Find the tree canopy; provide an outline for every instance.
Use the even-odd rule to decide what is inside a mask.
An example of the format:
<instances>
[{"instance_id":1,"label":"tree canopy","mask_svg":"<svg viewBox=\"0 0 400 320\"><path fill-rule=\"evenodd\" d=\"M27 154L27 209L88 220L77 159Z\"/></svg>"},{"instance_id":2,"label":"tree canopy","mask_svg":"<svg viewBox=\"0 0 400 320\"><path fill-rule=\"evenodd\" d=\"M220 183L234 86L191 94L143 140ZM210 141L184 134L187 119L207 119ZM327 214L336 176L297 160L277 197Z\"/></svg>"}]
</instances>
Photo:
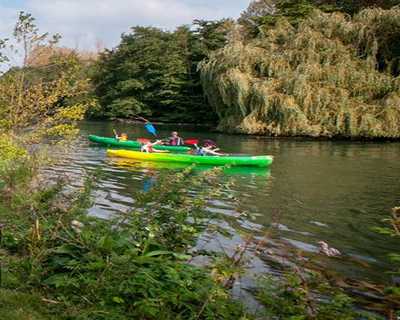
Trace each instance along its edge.
<instances>
[{"instance_id":1,"label":"tree canopy","mask_svg":"<svg viewBox=\"0 0 400 320\"><path fill-rule=\"evenodd\" d=\"M137 115L148 116L166 121L184 121L195 122L212 120L214 116L206 102L200 82L197 64L206 57L208 52L224 45L224 40L222 35L216 31L219 24L198 20L196 24L197 28L192 31L188 26L181 26L173 32L165 31L151 27L133 27L131 33L123 35L120 45L113 50L108 50L101 55L93 76L95 88L101 107L101 116L122 117L129 117Z\"/></svg>"},{"instance_id":2,"label":"tree canopy","mask_svg":"<svg viewBox=\"0 0 400 320\"><path fill-rule=\"evenodd\" d=\"M0 41L0 49L7 49L15 55L22 54L23 61L21 66L12 67L0 76L0 135L15 136L23 137L27 140L37 141L43 137L65 136L76 132L75 123L83 118L88 107L91 103L91 99L87 95L90 89L90 81L82 70L82 66L76 54L72 52L67 55L56 54L53 50L60 38L57 34L51 37L48 33L41 33L35 23L35 20L30 13L20 12L13 34L14 40L17 46L9 44L6 40ZM32 53L40 47L45 47L54 53L47 56L46 64L38 65L29 64ZM0 55L0 62L7 63L10 59L4 53Z\"/></svg>"},{"instance_id":3,"label":"tree canopy","mask_svg":"<svg viewBox=\"0 0 400 320\"><path fill-rule=\"evenodd\" d=\"M212 54L207 63L202 64L202 79L207 96L220 118L220 129L237 132L272 135L284 135L367 137L400 137L400 91L398 75L399 63L400 9L384 10L378 8L363 10L352 18L342 13L325 13L314 9L311 15L294 24L291 16L278 18L274 24L265 28L262 33L252 39L230 41L228 45Z\"/></svg>"},{"instance_id":4,"label":"tree canopy","mask_svg":"<svg viewBox=\"0 0 400 320\"><path fill-rule=\"evenodd\" d=\"M127 118L140 116L164 122L219 123L222 130L279 135L326 135L397 137L397 110L394 105L398 94L398 77L400 73L400 22L398 15L397 0L378 1L314 0L253 0L237 21L230 19L211 21L198 19L190 26L181 26L172 31L151 27L136 26L122 36L120 44L113 49L102 52L97 60L77 58L81 63L78 80L90 75L92 94L97 98L98 108L91 109L88 116L102 118ZM26 53L24 71L35 69L34 73L24 73L24 82L34 82L41 77L55 81L62 70L52 67L41 69L63 50L54 50L53 40L42 43L49 36L28 25L32 22L30 15L23 15L16 32L26 31L25 36L15 34ZM322 109L308 120L308 111ZM287 114L289 104L297 116ZM28 42L33 39L38 41L34 47ZM61 98L57 103L62 107L65 99ZM303 87L297 87L304 79ZM3 41L0 48L7 44Z\"/></svg>"}]
</instances>

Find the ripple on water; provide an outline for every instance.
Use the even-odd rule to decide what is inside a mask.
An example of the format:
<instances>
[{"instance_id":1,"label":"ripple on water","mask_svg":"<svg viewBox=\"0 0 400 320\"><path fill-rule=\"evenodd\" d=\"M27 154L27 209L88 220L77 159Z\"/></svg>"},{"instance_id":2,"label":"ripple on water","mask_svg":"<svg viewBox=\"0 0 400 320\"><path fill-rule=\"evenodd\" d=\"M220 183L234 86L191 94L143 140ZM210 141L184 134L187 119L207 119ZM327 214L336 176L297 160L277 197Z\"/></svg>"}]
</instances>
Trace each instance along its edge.
<instances>
[{"instance_id":1,"label":"ripple on water","mask_svg":"<svg viewBox=\"0 0 400 320\"><path fill-rule=\"evenodd\" d=\"M279 234L281 241L288 241L295 248L315 253L318 248L314 245L321 239L338 249L370 262L371 266L363 269L357 265L343 262L341 272L362 277L383 278L388 268L387 254L397 249L395 242L370 231L371 226L379 225L391 208L400 204L400 151L399 144L365 144L349 142L326 142L291 140L257 140L247 137L195 132L182 128L181 135L207 137L215 139L220 147L230 152L254 154L271 154L276 157L271 171L261 170L236 170L226 171L221 181L226 183L232 180L228 190L207 205L209 210L220 214L225 221L224 226L233 237L220 236L213 242L216 249L218 241L223 243L224 248L233 248L243 240L235 230L258 235L269 230L272 222L282 226ZM153 163L133 162L107 158L105 148L92 147L83 135L61 162L44 171L49 178L68 176L72 186L82 186L84 175L101 170L94 195L94 204L89 213L105 217L129 210L133 204L133 193L140 191L148 191L155 182L159 173L183 168L172 168L163 164L159 166ZM91 122L83 125L83 134L112 135L112 128L117 127L130 135L147 134L139 128L128 125L99 122ZM199 242L212 239L216 234L207 234ZM168 136L169 132L160 127L160 135ZM196 196L199 190L191 190L191 195Z\"/></svg>"}]
</instances>

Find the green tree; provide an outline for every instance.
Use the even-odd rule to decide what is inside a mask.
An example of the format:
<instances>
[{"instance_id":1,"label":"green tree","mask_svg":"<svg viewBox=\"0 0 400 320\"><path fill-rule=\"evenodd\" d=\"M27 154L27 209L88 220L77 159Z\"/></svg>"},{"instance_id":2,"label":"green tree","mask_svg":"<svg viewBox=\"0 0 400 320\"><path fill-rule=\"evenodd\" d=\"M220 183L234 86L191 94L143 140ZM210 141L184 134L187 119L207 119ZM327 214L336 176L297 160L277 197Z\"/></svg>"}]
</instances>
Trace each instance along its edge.
<instances>
[{"instance_id":1,"label":"green tree","mask_svg":"<svg viewBox=\"0 0 400 320\"><path fill-rule=\"evenodd\" d=\"M93 78L101 107L101 112L92 115L103 117L133 117L137 115L146 116L159 120L168 121L203 122L214 122L216 116L206 101L200 79L199 63L206 59L210 53L225 46L230 30L234 24L233 20L225 19L219 21L195 20L192 29L188 26L180 26L173 33L150 27L134 27L131 33L123 35L120 45L113 50L108 50L102 54L93 74Z\"/></svg>"},{"instance_id":2,"label":"green tree","mask_svg":"<svg viewBox=\"0 0 400 320\"><path fill-rule=\"evenodd\" d=\"M196 122L208 120L210 113L201 89L197 67L197 60L205 56L198 53L197 39L187 26L181 26L174 33L150 27L134 27L131 33L123 35L120 45L113 50L108 50L102 54L96 66L93 78L101 106L102 112L96 115L108 117L132 117L138 115L146 116L165 121L183 121Z\"/></svg>"},{"instance_id":3,"label":"green tree","mask_svg":"<svg viewBox=\"0 0 400 320\"><path fill-rule=\"evenodd\" d=\"M234 23L234 21L230 19L225 19L213 21L211 20L194 20L193 24L195 28L194 31L194 36L197 41L198 47L196 51L203 55L202 59L196 59L199 61L203 60L208 54L212 52L225 46L227 42L228 34L232 27Z\"/></svg>"},{"instance_id":4,"label":"green tree","mask_svg":"<svg viewBox=\"0 0 400 320\"><path fill-rule=\"evenodd\" d=\"M23 53L23 61L22 66L14 66L0 76L0 132L9 136L22 136L20 132L24 131L24 138L36 141L44 136L50 135L55 136L72 134L76 132L74 124L78 120L82 119L90 101L81 98L87 94L89 89L89 80L82 77L80 65L75 57L71 55L65 56L54 56L49 64L40 69L28 66L29 54L38 46L44 45L53 47L61 37L57 34L51 37L46 33L40 33L31 14L20 12L13 34L17 46L8 45L7 40L0 41L0 49L10 48L14 54ZM7 56L3 54L0 59L4 63L9 60Z\"/></svg>"},{"instance_id":5,"label":"green tree","mask_svg":"<svg viewBox=\"0 0 400 320\"><path fill-rule=\"evenodd\" d=\"M378 7L386 9L389 9L394 6L399 4L400 2L399 0L355 0L357 1L351 0L315 0L311 1L317 5L326 5L324 4L332 5L336 7L340 10L353 15L354 14L365 8L372 7Z\"/></svg>"},{"instance_id":6,"label":"green tree","mask_svg":"<svg viewBox=\"0 0 400 320\"><path fill-rule=\"evenodd\" d=\"M51 46L55 44L60 40L61 36L58 34L54 34L50 40L49 38L49 33L40 33L38 28L35 23L35 19L30 13L26 13L20 10L17 22L14 28L13 36L17 42L22 44L23 54L23 66L26 66L31 52L34 48L46 42Z\"/></svg>"},{"instance_id":7,"label":"green tree","mask_svg":"<svg viewBox=\"0 0 400 320\"><path fill-rule=\"evenodd\" d=\"M266 27L255 39L232 41L221 50L215 51L202 66L202 78L207 97L217 112L220 119L219 129L242 133L292 136L301 135L312 136L367 137L398 138L400 134L399 86L397 76L399 68L397 46L400 33L400 8L388 10L376 8L363 10L352 18L342 13L325 13L314 9L310 17L295 26L292 19L283 17L277 20L275 25Z\"/></svg>"},{"instance_id":8,"label":"green tree","mask_svg":"<svg viewBox=\"0 0 400 320\"><path fill-rule=\"evenodd\" d=\"M293 25L297 25L301 21L310 15L315 8L325 12L341 11L353 15L365 8L374 7L389 9L394 6L400 4L400 0L359 0L355 1L345 0L301 0L297 1L291 0L253 0L250 4L247 9L243 11L238 21L245 29L249 37L255 37L263 27L269 27L275 24L278 19L284 17L290 21Z\"/></svg>"}]
</instances>

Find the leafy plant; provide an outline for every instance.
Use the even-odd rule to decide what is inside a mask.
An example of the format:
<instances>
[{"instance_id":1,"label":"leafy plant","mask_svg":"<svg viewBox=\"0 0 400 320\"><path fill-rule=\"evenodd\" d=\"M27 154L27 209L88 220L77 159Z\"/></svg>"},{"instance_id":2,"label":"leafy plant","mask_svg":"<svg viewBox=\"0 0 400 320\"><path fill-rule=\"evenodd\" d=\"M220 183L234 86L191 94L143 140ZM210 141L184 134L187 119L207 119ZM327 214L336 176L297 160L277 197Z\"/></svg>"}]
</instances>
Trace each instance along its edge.
<instances>
[{"instance_id":1,"label":"leafy plant","mask_svg":"<svg viewBox=\"0 0 400 320\"><path fill-rule=\"evenodd\" d=\"M341 319L345 320L368 319L381 319L372 315L357 311L354 307L352 299L338 289L333 288L322 278L316 273L303 274L304 271L296 270L293 272L286 273L282 279L275 279L271 277L264 277L257 296L260 302L265 306L266 314L274 319L289 319L296 320L307 319L330 320Z\"/></svg>"},{"instance_id":2,"label":"leafy plant","mask_svg":"<svg viewBox=\"0 0 400 320\"><path fill-rule=\"evenodd\" d=\"M390 218L383 220L389 226L383 227L378 227L374 228L375 231L381 234L399 239L400 237L400 207L396 207L392 209L392 213ZM395 313L399 318L400 314L399 308L400 310L400 289L399 284L394 283L385 289L386 298L391 305L392 309L391 313L394 315ZM400 255L397 251L389 256L395 267L393 273L393 277L395 278L400 276Z\"/></svg>"},{"instance_id":3,"label":"leafy plant","mask_svg":"<svg viewBox=\"0 0 400 320\"><path fill-rule=\"evenodd\" d=\"M135 209L110 221L106 221L86 215L85 208L91 203L87 200L90 195L91 183L86 183L84 190L78 190L68 208L61 208L56 205L62 196L62 184L56 185L52 189L44 190L30 198L31 207L24 207L26 212L34 211L35 215L19 215L18 227L13 224L12 217L2 216L6 225L3 231L3 248L7 253L4 260L4 285L11 289L18 287L24 291L39 289L46 299L54 302L51 309L76 319L124 319L137 318L155 319L160 317L164 319L238 319L245 314L241 305L231 299L227 290L212 279L206 270L188 264L187 260L191 257L188 253L198 234L207 227L207 221L213 217L204 208L209 198L217 193L221 187L217 180L218 170L198 175L190 168L174 175L174 180L169 176L162 177L159 183L150 192L137 194ZM198 197L193 197L191 190L200 186L208 186Z\"/></svg>"},{"instance_id":4,"label":"leafy plant","mask_svg":"<svg viewBox=\"0 0 400 320\"><path fill-rule=\"evenodd\" d=\"M82 119L85 113L92 102L87 95L89 91L89 79L83 78L81 72L82 66L75 54L63 55L52 55L47 64L36 67L29 65L30 54L37 48L44 46L52 49L61 37L57 35L50 37L47 33L41 34L31 14L21 12L13 33L16 43L21 44L23 56L23 67L10 67L0 78L0 133L4 133L12 137L19 136L21 140L37 142L44 137L52 136L52 138L76 134L75 122ZM3 41L0 49L9 48L15 55L19 53L17 47ZM8 61L3 59L3 64Z\"/></svg>"}]
</instances>

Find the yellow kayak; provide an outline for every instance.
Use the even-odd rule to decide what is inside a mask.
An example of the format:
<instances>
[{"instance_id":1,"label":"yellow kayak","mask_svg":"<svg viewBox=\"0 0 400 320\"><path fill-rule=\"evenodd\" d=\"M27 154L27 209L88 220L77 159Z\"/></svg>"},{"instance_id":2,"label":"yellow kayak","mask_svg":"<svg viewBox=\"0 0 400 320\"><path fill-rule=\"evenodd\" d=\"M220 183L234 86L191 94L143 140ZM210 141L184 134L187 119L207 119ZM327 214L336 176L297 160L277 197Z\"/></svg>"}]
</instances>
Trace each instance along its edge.
<instances>
[{"instance_id":1,"label":"yellow kayak","mask_svg":"<svg viewBox=\"0 0 400 320\"><path fill-rule=\"evenodd\" d=\"M271 165L273 161L273 157L271 156L204 156L188 154L162 153L149 153L126 150L107 150L107 154L111 156L147 161L172 162L206 165L225 166L223 165L240 166L244 166L267 167Z\"/></svg>"}]
</instances>

